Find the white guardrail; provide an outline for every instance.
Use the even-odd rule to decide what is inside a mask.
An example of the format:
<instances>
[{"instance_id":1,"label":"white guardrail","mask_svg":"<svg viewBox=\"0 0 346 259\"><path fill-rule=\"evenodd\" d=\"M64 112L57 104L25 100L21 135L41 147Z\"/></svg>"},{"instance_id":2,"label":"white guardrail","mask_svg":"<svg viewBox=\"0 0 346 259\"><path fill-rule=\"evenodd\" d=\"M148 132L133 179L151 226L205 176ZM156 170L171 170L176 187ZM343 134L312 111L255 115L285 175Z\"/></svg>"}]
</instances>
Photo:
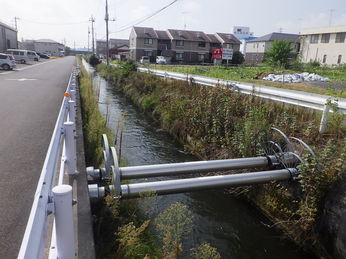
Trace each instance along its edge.
<instances>
[{"instance_id":1,"label":"white guardrail","mask_svg":"<svg viewBox=\"0 0 346 259\"><path fill-rule=\"evenodd\" d=\"M208 86L215 86L219 85L223 86L227 86L232 90L245 94L249 94L268 99L294 105L323 111L323 113L320 125L320 132L323 133L326 127L328 114L331 110L330 104L337 105L339 113L346 114L346 98L337 98L329 96L315 94L301 91L297 91L278 88L246 83L242 83L226 80L206 77L202 76L186 74L161 70L139 67L137 71L151 73L166 78L182 80Z\"/></svg>"},{"instance_id":2,"label":"white guardrail","mask_svg":"<svg viewBox=\"0 0 346 259\"><path fill-rule=\"evenodd\" d=\"M38 259L46 257L46 247L50 240L49 259L66 258L75 258L75 244L74 240L72 186L63 184L63 180L65 172L70 175L77 173L76 168L75 118L76 110L77 68L72 71L55 126L48 150L41 173L27 225L18 256L21 259ZM54 218L52 234L51 238L48 237L49 222Z\"/></svg>"}]
</instances>

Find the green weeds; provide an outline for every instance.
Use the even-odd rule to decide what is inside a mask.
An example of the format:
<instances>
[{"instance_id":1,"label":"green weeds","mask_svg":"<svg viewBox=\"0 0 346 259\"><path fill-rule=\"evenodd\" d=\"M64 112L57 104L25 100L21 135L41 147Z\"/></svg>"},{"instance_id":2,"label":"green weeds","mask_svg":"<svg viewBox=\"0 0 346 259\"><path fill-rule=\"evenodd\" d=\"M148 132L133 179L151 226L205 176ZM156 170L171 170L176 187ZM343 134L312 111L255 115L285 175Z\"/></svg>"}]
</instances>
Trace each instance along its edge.
<instances>
[{"instance_id":1,"label":"green weeds","mask_svg":"<svg viewBox=\"0 0 346 259\"><path fill-rule=\"evenodd\" d=\"M345 169L345 129L336 111L332 117L324 135L318 133L321 113L278 103L269 102L254 96L247 96L219 87L206 87L175 80L164 80L150 74L130 72L124 76L124 72L119 71L113 72L100 67L100 71L128 96L145 112L150 114L161 123L162 127L188 146L193 153L205 159L216 159L252 156L263 154L259 144L264 141L268 131L273 126L282 129L288 135L300 138L314 147L319 155L317 160L306 158L306 162L300 169L301 173L300 184L269 184L250 188L246 195L260 207L272 218L276 225L285 230L297 243L307 246L317 246L315 226L326 194L338 177ZM199 73L210 72L211 68L188 67L188 69L199 69ZM251 68L248 72L255 76L257 68ZM231 73L232 69L219 68L227 73Z\"/></svg>"}]
</instances>

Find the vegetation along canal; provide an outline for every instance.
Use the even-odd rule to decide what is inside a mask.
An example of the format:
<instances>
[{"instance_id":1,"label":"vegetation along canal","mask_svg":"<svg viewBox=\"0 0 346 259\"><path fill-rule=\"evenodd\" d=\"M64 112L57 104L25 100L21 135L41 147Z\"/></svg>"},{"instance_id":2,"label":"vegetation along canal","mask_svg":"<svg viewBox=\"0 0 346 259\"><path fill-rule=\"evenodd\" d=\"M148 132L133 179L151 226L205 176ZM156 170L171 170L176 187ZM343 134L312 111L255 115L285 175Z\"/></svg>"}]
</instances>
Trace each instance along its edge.
<instances>
[{"instance_id":1,"label":"vegetation along canal","mask_svg":"<svg viewBox=\"0 0 346 259\"><path fill-rule=\"evenodd\" d=\"M281 233L271 227L271 223L254 208L245 201L224 195L223 190L208 191L160 196L150 199L150 205L145 206L145 213L151 218L155 217L172 204L178 201L186 205L193 214L193 229L183 242L183 258L190 258L190 249L206 242L216 248L223 258L296 258L312 258L300 250L293 244L283 238ZM99 107L103 115L107 117L108 127L112 130L114 135L119 134L119 129L122 129L122 136L121 157L128 166L182 162L197 160L197 158L184 151L184 147L178 143L167 133L159 128L158 124L149 117L139 111L128 98L96 74L93 79L94 87L99 93ZM144 205L140 206L144 211Z\"/></svg>"}]
</instances>

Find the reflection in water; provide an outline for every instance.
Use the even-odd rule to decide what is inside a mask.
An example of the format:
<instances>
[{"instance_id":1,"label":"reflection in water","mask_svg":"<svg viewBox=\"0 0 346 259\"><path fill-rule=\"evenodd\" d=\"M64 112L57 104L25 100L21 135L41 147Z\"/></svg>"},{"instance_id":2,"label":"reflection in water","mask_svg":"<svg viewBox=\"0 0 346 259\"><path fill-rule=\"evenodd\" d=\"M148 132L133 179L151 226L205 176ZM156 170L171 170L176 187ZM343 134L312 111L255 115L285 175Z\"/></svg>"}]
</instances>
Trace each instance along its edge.
<instances>
[{"instance_id":1,"label":"reflection in water","mask_svg":"<svg viewBox=\"0 0 346 259\"><path fill-rule=\"evenodd\" d=\"M225 196L222 190L215 190L183 194L178 194L155 197L148 213L150 216L154 217L174 202L179 201L187 205L194 215L194 228L190 236L185 239L183 258L189 258L189 250L205 242L209 242L213 246L217 248L223 258L276 258L285 259L293 258L297 259L310 258L291 243L283 240L281 234L275 230L268 227L270 222L246 202ZM94 87L99 89L100 110L104 115L108 114L108 124L111 129L115 133L121 124L123 129L122 156L128 166L180 162L192 161L198 159L183 150L183 147L164 131L159 129L157 124L138 110L121 92L108 85L106 81L96 75L94 79ZM154 179L141 179L142 182Z\"/></svg>"}]
</instances>

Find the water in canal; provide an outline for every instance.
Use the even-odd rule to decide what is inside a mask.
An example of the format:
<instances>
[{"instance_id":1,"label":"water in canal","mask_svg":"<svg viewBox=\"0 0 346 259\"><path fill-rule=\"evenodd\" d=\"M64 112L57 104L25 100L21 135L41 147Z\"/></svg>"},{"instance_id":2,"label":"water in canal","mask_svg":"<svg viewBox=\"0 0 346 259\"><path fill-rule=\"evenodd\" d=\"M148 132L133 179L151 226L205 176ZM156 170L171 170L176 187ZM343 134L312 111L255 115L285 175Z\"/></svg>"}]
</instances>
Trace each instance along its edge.
<instances>
[{"instance_id":1,"label":"water in canal","mask_svg":"<svg viewBox=\"0 0 346 259\"><path fill-rule=\"evenodd\" d=\"M256 258L273 258L288 259L313 258L305 254L290 242L284 240L281 233L268 226L272 224L254 208L245 201L225 196L222 190L160 196L154 198L150 208L149 215L153 216L157 215L173 203L178 201L188 206L194 217L194 227L192 232L184 241L183 245L184 249L183 258L189 258L190 249L206 242L217 248L223 258L251 259ZM128 166L191 161L198 159L185 151L183 146L178 143L167 133L159 128L157 124L147 116L143 114L132 104L130 100L96 74L94 78L94 88L99 89L100 110L105 117L108 113L108 126L115 132L119 125L123 128L122 147L122 157Z\"/></svg>"}]
</instances>

